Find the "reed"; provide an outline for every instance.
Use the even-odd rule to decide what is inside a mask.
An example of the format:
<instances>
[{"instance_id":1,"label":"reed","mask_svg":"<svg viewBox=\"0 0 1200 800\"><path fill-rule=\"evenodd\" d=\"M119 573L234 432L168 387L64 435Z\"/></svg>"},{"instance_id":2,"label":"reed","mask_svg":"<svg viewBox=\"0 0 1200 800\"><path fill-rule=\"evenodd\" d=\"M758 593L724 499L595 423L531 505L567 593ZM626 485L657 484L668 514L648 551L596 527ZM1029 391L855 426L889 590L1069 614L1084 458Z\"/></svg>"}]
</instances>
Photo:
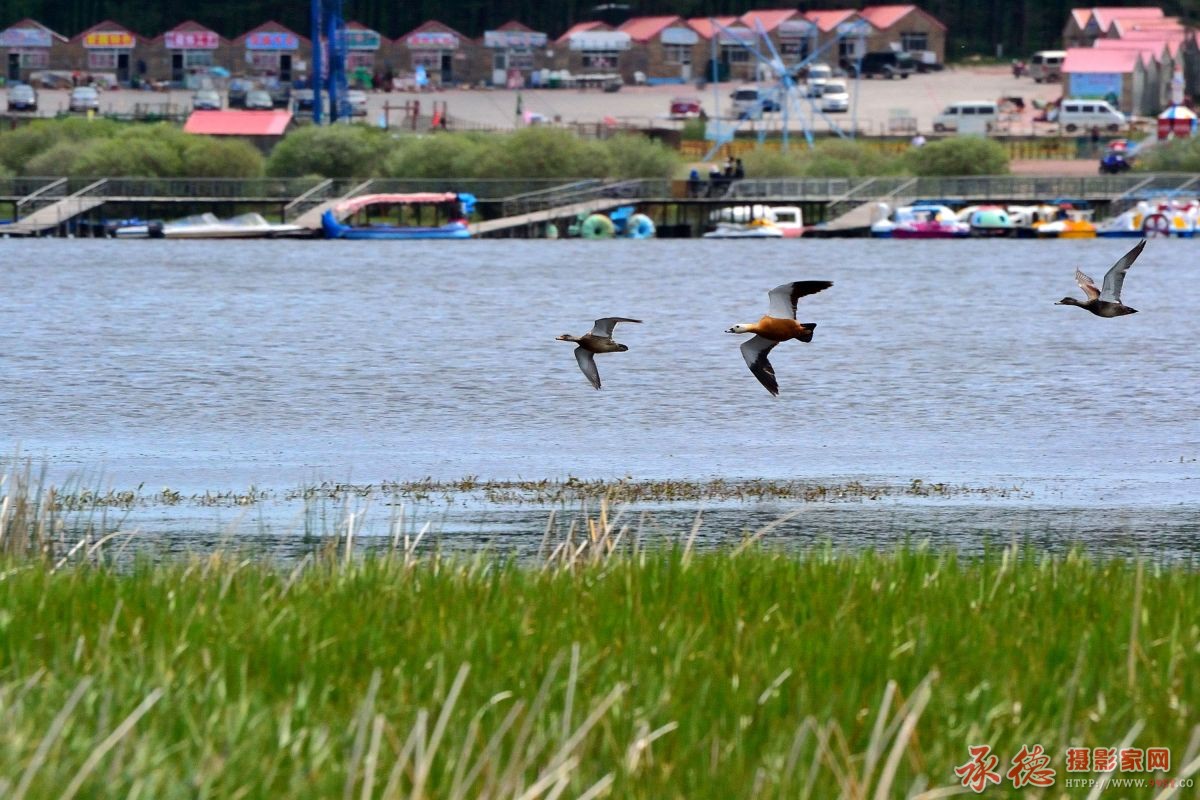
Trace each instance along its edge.
<instances>
[{"instance_id":1,"label":"reed","mask_svg":"<svg viewBox=\"0 0 1200 800\"><path fill-rule=\"evenodd\" d=\"M93 558L46 558L37 547L7 548L0 564L0 797L46 797L441 798L665 797L872 798L944 796L970 744L987 743L1005 760L1026 744L1043 744L1062 778L1066 746L1172 746L1172 778L1197 768L1200 574L1187 565L1091 559L1079 551L1053 557L1013 547L970 558L909 543L888 552L843 552L829 544L781 553L762 544L769 530L747 532L740 546L700 552L693 546L704 519L665 544L648 544L635 517L602 505L597 513L549 523L538 561L521 563L496 553L449 557L397 524L390 548L367 557L352 549L353 524L295 565L270 564L234 549L167 562L135 561L117 569ZM5 509L5 531L37 529L44 502Z\"/></svg>"}]
</instances>

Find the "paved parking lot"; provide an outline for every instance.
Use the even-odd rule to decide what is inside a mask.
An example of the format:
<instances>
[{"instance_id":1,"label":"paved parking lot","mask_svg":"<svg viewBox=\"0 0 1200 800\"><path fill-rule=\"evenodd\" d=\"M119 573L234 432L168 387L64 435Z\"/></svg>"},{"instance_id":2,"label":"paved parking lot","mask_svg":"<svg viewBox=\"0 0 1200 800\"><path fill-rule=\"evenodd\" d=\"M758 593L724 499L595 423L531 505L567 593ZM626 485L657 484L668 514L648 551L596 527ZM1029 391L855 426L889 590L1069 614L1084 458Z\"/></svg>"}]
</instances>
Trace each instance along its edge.
<instances>
[{"instance_id":1,"label":"paved parking lot","mask_svg":"<svg viewBox=\"0 0 1200 800\"><path fill-rule=\"evenodd\" d=\"M914 117L921 131L930 132L933 117L950 102L966 100L991 100L1015 96L1025 99L1026 115L1014 125L1014 132L1029 132L1033 113L1031 100L1047 101L1062 94L1059 84L1035 84L1031 78L1014 79L1009 70L999 67L953 68L934 73L916 74L905 80L864 80L850 83L852 108L857 94L857 118L859 130L868 134L886 133L890 116ZM728 83L699 89L694 86L625 86L618 92L569 89L519 91L522 114L537 114L549 120L597 124L608 118L639 125L665 119L671 98L678 95L698 95L708 115L729 116L732 112L729 96L738 84ZM460 89L421 94L368 92L368 121L378 122L384 114L385 105L392 105L391 122L396 125L403 114L397 109L407 102L420 102L423 114L428 115L434 101L446 104L452 124L456 122L465 127L510 128L524 122L517 114L518 92L512 90ZM101 112L135 113L135 107L172 106L185 110L190 108L191 91L162 92L114 90L101 93ZM67 109L68 90L39 90L39 114L49 116ZM853 114L829 115L839 125L849 128ZM816 130L827 130L829 125L814 114ZM808 114L809 104L805 100L802 106Z\"/></svg>"}]
</instances>

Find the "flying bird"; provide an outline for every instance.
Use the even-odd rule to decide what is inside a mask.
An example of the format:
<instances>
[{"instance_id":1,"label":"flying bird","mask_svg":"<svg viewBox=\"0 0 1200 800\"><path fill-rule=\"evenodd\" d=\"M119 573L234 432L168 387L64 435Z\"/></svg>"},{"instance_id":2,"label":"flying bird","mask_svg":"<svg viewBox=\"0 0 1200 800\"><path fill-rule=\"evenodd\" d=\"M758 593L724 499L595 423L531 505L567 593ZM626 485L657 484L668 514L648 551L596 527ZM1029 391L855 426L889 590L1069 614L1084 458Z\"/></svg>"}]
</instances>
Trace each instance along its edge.
<instances>
[{"instance_id":1,"label":"flying bird","mask_svg":"<svg viewBox=\"0 0 1200 800\"><path fill-rule=\"evenodd\" d=\"M581 370L595 389L599 390L601 386L599 374L594 361L594 353L624 352L629 349L626 345L613 341L612 336L616 324L620 322L641 323L640 320L616 317L597 318L591 331L583 336L576 337L566 333L556 337L556 341L569 341L577 344L574 354Z\"/></svg>"},{"instance_id":2,"label":"flying bird","mask_svg":"<svg viewBox=\"0 0 1200 800\"><path fill-rule=\"evenodd\" d=\"M1066 297L1056 303L1058 305L1072 305L1081 307L1098 316L1109 318L1137 313L1137 310L1123 304L1120 299L1121 292L1126 273L1145 247L1147 240L1142 240L1116 262L1105 275L1102 290L1097 288L1093 279L1077 269L1075 273L1076 282L1088 297L1087 301L1082 302L1072 297Z\"/></svg>"},{"instance_id":3,"label":"flying bird","mask_svg":"<svg viewBox=\"0 0 1200 800\"><path fill-rule=\"evenodd\" d=\"M752 373L772 395L778 395L779 391L775 371L768 359L768 354L778 343L792 339L810 343L817 323L800 323L796 321L797 300L801 297L817 293L833 286L831 281L798 281L781 285L769 291L769 312L756 323L738 324L725 331L733 334L754 333L754 337L744 342L740 348L743 356Z\"/></svg>"}]
</instances>

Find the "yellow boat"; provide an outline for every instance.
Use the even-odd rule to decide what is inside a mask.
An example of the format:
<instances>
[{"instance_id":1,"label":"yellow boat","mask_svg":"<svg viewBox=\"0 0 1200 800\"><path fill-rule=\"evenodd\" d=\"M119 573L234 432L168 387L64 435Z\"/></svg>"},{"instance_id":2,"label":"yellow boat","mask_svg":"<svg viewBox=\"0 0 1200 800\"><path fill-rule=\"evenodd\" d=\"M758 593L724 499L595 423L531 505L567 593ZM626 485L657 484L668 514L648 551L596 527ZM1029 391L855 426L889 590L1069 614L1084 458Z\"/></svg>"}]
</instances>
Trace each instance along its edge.
<instances>
[{"instance_id":1,"label":"yellow boat","mask_svg":"<svg viewBox=\"0 0 1200 800\"><path fill-rule=\"evenodd\" d=\"M1092 220L1093 211L1089 210L1067 209L1067 218L1035 225L1038 237L1051 238L1075 239L1096 238L1096 226Z\"/></svg>"}]
</instances>

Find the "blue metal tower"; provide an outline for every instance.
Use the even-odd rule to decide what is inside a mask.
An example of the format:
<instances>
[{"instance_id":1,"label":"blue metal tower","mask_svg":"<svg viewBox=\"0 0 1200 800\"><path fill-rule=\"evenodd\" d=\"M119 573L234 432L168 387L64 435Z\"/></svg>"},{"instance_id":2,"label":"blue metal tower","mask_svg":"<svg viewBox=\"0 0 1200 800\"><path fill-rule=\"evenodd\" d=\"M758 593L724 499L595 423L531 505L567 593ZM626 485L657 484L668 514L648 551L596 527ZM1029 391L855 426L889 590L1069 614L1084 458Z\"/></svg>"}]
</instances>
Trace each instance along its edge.
<instances>
[{"instance_id":1,"label":"blue metal tower","mask_svg":"<svg viewBox=\"0 0 1200 800\"><path fill-rule=\"evenodd\" d=\"M313 46L312 64L313 120L318 125L324 121L324 111L323 92L329 96L329 122L336 122L340 119L350 119L351 113L348 97L348 86L345 66L346 54L345 23L342 14L342 0L310 0L310 23Z\"/></svg>"}]
</instances>

